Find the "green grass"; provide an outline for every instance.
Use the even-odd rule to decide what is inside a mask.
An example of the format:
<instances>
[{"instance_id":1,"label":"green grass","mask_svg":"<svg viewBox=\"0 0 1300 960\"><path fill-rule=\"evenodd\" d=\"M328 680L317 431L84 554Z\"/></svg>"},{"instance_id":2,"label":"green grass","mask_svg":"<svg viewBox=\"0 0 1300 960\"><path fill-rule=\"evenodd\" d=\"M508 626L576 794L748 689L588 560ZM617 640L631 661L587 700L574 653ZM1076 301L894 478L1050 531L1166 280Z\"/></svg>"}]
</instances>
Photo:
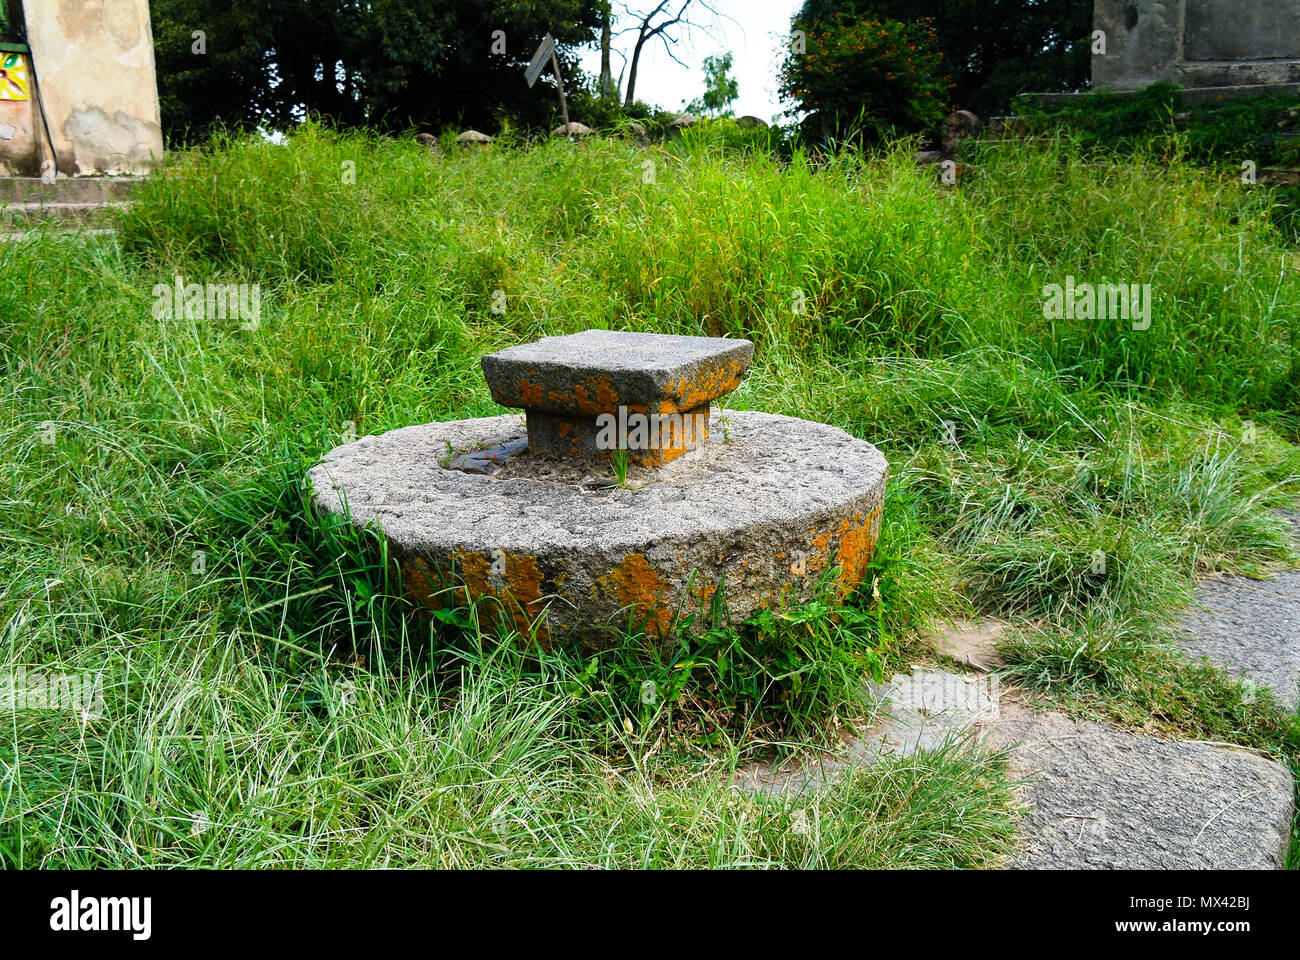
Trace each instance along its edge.
<instances>
[{"instance_id":1,"label":"green grass","mask_svg":"<svg viewBox=\"0 0 1300 960\"><path fill-rule=\"evenodd\" d=\"M1277 134L1300 126L1300 118L1293 112L1300 108L1300 97L1281 93L1186 102L1175 84L1155 83L1131 94L1099 91L1044 105L1030 96L1017 103L1016 110L1034 129L1050 129L1063 123L1078 134L1082 148L1131 150L1157 139L1161 149L1184 152L1197 162L1217 162L1239 171L1241 160L1253 159L1259 167L1292 167L1300 164L1300 141Z\"/></svg>"},{"instance_id":2,"label":"green grass","mask_svg":"<svg viewBox=\"0 0 1300 960\"><path fill-rule=\"evenodd\" d=\"M662 151L615 140L509 145L433 158L417 145L306 128L282 147L240 139L174 158L121 219L117 238L40 237L0 249L0 440L0 615L5 663L104 673L108 710L99 719L20 714L0 737L0 863L33 866L241 865L967 866L996 864L1012 841L1009 791L1000 757L949 749L863 770L821 796L788 801L749 798L727 789L734 769L780 744L795 753L820 740L817 723L852 719L850 650L860 671L899 669L916 648L916 634L934 614L996 613L1019 624L1011 666L1027 685L1070 709L1260 747L1295 762L1295 726L1265 699L1245 708L1230 681L1159 644L1199 572L1256 570L1290 556L1286 530L1270 512L1300 496L1300 276L1261 196L1174 160L1081 161L1072 139L972 150L960 188L945 189L911 163L909 143L882 157L792 158L788 164L690 136ZM822 644L819 694L776 729L708 708L714 722L681 725L684 706L627 713L628 695L661 664L616 659L610 669L520 657L484 641L473 617L427 631L408 619L378 544L312 517L300 481L316 457L347 438L425 421L495 413L477 365L483 352L588 325L753 338L758 351L750 377L728 404L831 422L880 446L892 465L885 525L870 583L843 617L794 624ZM1153 324L1043 318L1041 288L1066 279L1154 284ZM190 282L261 283L261 324L154 318L152 287L180 275ZM706 690L729 639L716 638L682 696Z\"/></svg>"}]
</instances>

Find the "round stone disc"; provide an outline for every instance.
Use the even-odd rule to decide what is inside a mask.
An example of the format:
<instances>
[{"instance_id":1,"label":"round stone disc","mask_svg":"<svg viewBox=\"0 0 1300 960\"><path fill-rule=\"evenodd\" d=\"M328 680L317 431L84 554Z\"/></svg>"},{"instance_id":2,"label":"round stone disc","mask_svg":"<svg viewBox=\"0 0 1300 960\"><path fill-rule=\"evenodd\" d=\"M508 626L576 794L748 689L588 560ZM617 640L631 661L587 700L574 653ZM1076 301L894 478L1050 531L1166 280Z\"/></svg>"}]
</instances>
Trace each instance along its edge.
<instances>
[{"instance_id":1,"label":"round stone disc","mask_svg":"<svg viewBox=\"0 0 1300 960\"><path fill-rule=\"evenodd\" d=\"M877 540L887 472L886 458L873 446L829 425L757 412L713 412L709 443L661 467L630 466L624 487L617 485L610 467L527 452L522 417L515 415L418 425L371 436L332 450L309 474L317 507L362 527L378 526L402 572L405 589L422 604L438 607L472 598L496 600L514 627L546 639L598 641L613 629L635 628L663 636L683 614L718 614L733 625L760 608L809 599L830 571L839 569L830 585L841 597L861 581Z\"/></svg>"}]
</instances>

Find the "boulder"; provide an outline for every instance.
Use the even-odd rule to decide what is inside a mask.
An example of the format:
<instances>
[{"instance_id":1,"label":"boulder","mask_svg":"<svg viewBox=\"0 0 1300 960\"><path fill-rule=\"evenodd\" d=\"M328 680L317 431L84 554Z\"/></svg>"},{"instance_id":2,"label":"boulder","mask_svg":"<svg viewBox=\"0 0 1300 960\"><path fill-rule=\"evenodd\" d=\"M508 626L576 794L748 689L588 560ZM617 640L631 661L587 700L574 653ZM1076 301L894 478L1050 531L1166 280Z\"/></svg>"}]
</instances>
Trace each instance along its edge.
<instances>
[{"instance_id":1,"label":"boulder","mask_svg":"<svg viewBox=\"0 0 1300 960\"><path fill-rule=\"evenodd\" d=\"M941 129L943 152L950 156L955 155L962 140L976 136L981 132L983 125L979 117L970 111L966 110L958 110L948 115L943 122Z\"/></svg>"},{"instance_id":2,"label":"boulder","mask_svg":"<svg viewBox=\"0 0 1300 960\"><path fill-rule=\"evenodd\" d=\"M558 126L552 131L552 135L556 136L579 137L586 137L594 132L591 128L577 121L570 121L569 123Z\"/></svg>"},{"instance_id":3,"label":"boulder","mask_svg":"<svg viewBox=\"0 0 1300 960\"><path fill-rule=\"evenodd\" d=\"M475 130L468 130L463 132L456 137L456 142L459 144L473 146L475 145L482 146L492 143L492 137Z\"/></svg>"},{"instance_id":4,"label":"boulder","mask_svg":"<svg viewBox=\"0 0 1300 960\"><path fill-rule=\"evenodd\" d=\"M669 124L670 135L679 136L681 132L697 123L699 118L690 112L680 115Z\"/></svg>"}]
</instances>

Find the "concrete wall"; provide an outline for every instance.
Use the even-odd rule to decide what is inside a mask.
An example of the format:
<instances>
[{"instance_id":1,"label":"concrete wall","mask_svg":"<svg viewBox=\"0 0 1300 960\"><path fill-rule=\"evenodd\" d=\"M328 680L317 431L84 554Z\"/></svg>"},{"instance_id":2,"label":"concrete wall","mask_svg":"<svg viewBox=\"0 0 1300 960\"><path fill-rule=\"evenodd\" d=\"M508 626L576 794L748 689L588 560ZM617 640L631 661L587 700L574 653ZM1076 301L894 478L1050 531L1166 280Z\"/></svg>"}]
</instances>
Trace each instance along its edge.
<instances>
[{"instance_id":1,"label":"concrete wall","mask_svg":"<svg viewBox=\"0 0 1300 960\"><path fill-rule=\"evenodd\" d=\"M1132 90L1160 80L1187 87L1209 87L1300 82L1300 0L1094 0L1094 29L1106 32L1106 55L1092 55L1092 78L1095 89Z\"/></svg>"},{"instance_id":2,"label":"concrete wall","mask_svg":"<svg viewBox=\"0 0 1300 960\"><path fill-rule=\"evenodd\" d=\"M163 150L147 0L23 0L22 9L60 175L146 173L153 157L161 158ZM51 154L34 96L28 101L0 101L0 164L11 174L38 175Z\"/></svg>"}]
</instances>

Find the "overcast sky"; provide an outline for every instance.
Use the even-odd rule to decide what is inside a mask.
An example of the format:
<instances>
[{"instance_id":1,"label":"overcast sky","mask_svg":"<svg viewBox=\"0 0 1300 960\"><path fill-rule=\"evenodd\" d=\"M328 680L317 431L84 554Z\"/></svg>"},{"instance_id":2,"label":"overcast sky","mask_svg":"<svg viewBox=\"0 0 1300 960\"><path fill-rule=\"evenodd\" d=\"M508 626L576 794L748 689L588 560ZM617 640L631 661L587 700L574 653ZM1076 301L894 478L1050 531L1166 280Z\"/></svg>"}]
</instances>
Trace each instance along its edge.
<instances>
[{"instance_id":1,"label":"overcast sky","mask_svg":"<svg viewBox=\"0 0 1300 960\"><path fill-rule=\"evenodd\" d=\"M791 19L803 0L719 0L711 5L722 15L715 19L698 9L696 16L712 36L700 29L678 34L680 40L672 49L685 68L677 64L666 54L658 37L646 44L639 67L635 98L671 110L681 110L684 104L700 96L704 88L703 61L706 56L733 52L732 77L738 81L738 99L731 107L736 116L751 114L769 121L784 108L776 92L778 68L789 33ZM583 52L582 67L593 75L599 75L600 55L598 47ZM613 46L630 58L636 35L634 30L615 37ZM614 2L615 31L635 24L625 13L622 2ZM622 69L625 78L624 60L614 53L611 66L616 82ZM651 10L658 0L631 0L632 10ZM669 9L679 9L680 0L670 0Z\"/></svg>"}]
</instances>

